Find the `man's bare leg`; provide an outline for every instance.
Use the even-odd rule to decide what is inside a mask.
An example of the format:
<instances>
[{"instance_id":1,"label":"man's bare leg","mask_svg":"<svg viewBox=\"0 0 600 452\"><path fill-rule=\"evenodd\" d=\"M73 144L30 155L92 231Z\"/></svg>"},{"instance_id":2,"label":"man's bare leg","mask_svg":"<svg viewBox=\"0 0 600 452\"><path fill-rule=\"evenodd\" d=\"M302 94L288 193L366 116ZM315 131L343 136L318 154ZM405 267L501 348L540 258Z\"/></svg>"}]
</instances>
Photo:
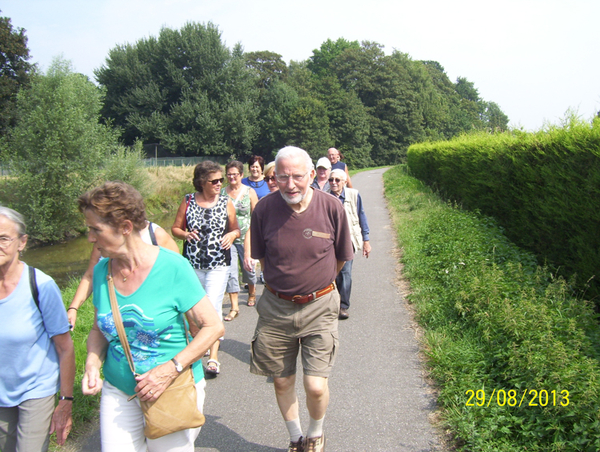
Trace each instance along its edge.
<instances>
[{"instance_id":1,"label":"man's bare leg","mask_svg":"<svg viewBox=\"0 0 600 452\"><path fill-rule=\"evenodd\" d=\"M304 384L307 402L307 408L311 418L318 420L324 418L329 402L329 396L328 379L323 377L310 376L304 375Z\"/></svg>"},{"instance_id":2,"label":"man's bare leg","mask_svg":"<svg viewBox=\"0 0 600 452\"><path fill-rule=\"evenodd\" d=\"M277 402L282 415L285 421L289 421L299 417L299 411L298 400L295 388L296 375L292 375L292 376L280 378L274 378L274 384Z\"/></svg>"},{"instance_id":3,"label":"man's bare leg","mask_svg":"<svg viewBox=\"0 0 600 452\"><path fill-rule=\"evenodd\" d=\"M290 437L290 450L297 450L291 446L295 444L297 448L302 438L302 431L299 416L299 405L297 395L295 389L295 375L283 378L274 378L274 384L277 402L287 427Z\"/></svg>"}]
</instances>

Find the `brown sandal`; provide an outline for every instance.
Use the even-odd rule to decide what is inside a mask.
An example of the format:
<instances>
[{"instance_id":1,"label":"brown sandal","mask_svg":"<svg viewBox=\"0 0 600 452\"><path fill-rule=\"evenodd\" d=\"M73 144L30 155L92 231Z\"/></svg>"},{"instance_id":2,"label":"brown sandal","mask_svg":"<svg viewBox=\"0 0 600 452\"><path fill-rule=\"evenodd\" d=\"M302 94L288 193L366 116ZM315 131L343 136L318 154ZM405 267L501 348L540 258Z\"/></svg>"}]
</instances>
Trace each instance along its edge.
<instances>
[{"instance_id":1,"label":"brown sandal","mask_svg":"<svg viewBox=\"0 0 600 452\"><path fill-rule=\"evenodd\" d=\"M239 314L239 310L237 310L231 309L229 313L224 319L224 321L231 321L236 318Z\"/></svg>"},{"instance_id":2,"label":"brown sandal","mask_svg":"<svg viewBox=\"0 0 600 452\"><path fill-rule=\"evenodd\" d=\"M256 300L256 296L254 295L249 295L248 299L247 306L251 307L255 306Z\"/></svg>"}]
</instances>

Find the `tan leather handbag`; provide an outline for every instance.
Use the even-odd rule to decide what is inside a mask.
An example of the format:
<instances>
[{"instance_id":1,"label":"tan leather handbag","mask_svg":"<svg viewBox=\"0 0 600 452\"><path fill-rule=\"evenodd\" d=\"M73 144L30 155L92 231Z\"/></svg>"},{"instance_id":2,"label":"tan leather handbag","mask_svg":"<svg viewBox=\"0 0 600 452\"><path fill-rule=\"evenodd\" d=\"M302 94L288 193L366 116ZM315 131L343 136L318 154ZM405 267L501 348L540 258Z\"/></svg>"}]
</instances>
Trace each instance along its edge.
<instances>
[{"instance_id":1,"label":"tan leather handbag","mask_svg":"<svg viewBox=\"0 0 600 452\"><path fill-rule=\"evenodd\" d=\"M181 430L200 427L205 423L205 418L197 406L197 394L192 369L188 365L157 400L152 402L139 400L144 414L145 422L144 435L150 439L155 439ZM134 363L118 306L111 267L111 261L109 261L107 279L112 312L115 326L125 354L132 372L136 375Z\"/></svg>"}]
</instances>

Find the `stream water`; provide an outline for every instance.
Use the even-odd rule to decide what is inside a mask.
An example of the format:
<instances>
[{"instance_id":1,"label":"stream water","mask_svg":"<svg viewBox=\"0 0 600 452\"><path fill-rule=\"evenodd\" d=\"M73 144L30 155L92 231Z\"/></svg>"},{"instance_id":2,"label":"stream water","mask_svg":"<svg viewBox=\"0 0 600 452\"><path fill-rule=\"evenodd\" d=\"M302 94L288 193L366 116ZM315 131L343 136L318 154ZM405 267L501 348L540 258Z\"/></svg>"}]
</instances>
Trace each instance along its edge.
<instances>
[{"instance_id":1,"label":"stream water","mask_svg":"<svg viewBox=\"0 0 600 452\"><path fill-rule=\"evenodd\" d=\"M62 243L35 248L30 249L26 249L21 260L32 266L38 268L53 278L63 290L72 278L79 279L83 274L87 268L92 248L92 244L87 241L87 236L85 235ZM175 217L175 212L170 212L162 215L150 218L151 221L161 226L169 233Z\"/></svg>"}]
</instances>

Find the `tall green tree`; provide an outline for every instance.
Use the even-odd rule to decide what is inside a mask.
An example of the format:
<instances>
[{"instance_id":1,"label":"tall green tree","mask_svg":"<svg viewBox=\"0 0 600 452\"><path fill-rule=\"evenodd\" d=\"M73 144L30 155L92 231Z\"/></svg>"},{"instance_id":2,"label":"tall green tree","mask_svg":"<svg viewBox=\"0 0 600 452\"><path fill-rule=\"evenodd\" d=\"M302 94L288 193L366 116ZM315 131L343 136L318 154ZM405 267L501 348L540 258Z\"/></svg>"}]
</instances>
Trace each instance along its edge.
<instances>
[{"instance_id":1,"label":"tall green tree","mask_svg":"<svg viewBox=\"0 0 600 452\"><path fill-rule=\"evenodd\" d=\"M164 148L180 155L240 155L249 151L258 132L257 123L258 110L257 105L258 90L254 75L247 67L243 52L239 45L230 51L221 41L221 34L217 27L211 24L188 23L179 30L163 28L157 38L142 39L134 45L119 46L111 50L104 66L95 72L97 80L107 91L103 114L124 130L123 137L126 143L132 143L136 138L146 142L160 142Z\"/></svg>"},{"instance_id":2,"label":"tall green tree","mask_svg":"<svg viewBox=\"0 0 600 452\"><path fill-rule=\"evenodd\" d=\"M479 95L478 90L474 87L474 83L469 81L464 77L458 77L455 84L455 88L460 98L460 106L456 114L460 129L466 131L483 129L484 125L481 118L485 108Z\"/></svg>"},{"instance_id":3,"label":"tall green tree","mask_svg":"<svg viewBox=\"0 0 600 452\"><path fill-rule=\"evenodd\" d=\"M82 74L74 73L69 62L55 58L46 75L33 75L30 88L19 92L17 102L19 121L10 132L7 140L11 168L16 178L14 207L27 218L30 234L36 239L44 242L58 240L73 233L81 224L76 208L76 198L87 189L101 181L105 165L116 154L123 151L118 142L116 133L109 127L99 122L102 97L100 90Z\"/></svg>"},{"instance_id":4,"label":"tall green tree","mask_svg":"<svg viewBox=\"0 0 600 452\"><path fill-rule=\"evenodd\" d=\"M367 110L358 97L356 92L344 90L336 77L330 76L319 77L316 87L319 97L325 103L329 120L329 128L331 139L330 145L323 149L321 155L324 156L329 147L336 147L344 156L344 162L354 168L368 167L373 164L371 157L372 146L369 142L370 130L370 118Z\"/></svg>"},{"instance_id":5,"label":"tall green tree","mask_svg":"<svg viewBox=\"0 0 600 452\"><path fill-rule=\"evenodd\" d=\"M454 83L450 80L441 64L436 61L423 61L422 63L429 76L436 94L434 97L431 113L426 118L426 132L429 138L433 140L440 140L449 139L466 130L462 129L458 119L460 115L460 105L461 97L457 92Z\"/></svg>"},{"instance_id":6,"label":"tall green tree","mask_svg":"<svg viewBox=\"0 0 600 452\"><path fill-rule=\"evenodd\" d=\"M485 127L491 131L506 131L508 128L509 119L508 117L495 102L485 102L485 106L483 110L482 119Z\"/></svg>"},{"instance_id":7,"label":"tall green tree","mask_svg":"<svg viewBox=\"0 0 600 452\"><path fill-rule=\"evenodd\" d=\"M307 151L314 161L323 156L331 141L329 133L329 121L326 107L323 102L314 97L302 97L298 99L297 107L290 113L287 135L287 144L297 146Z\"/></svg>"},{"instance_id":8,"label":"tall green tree","mask_svg":"<svg viewBox=\"0 0 600 452\"><path fill-rule=\"evenodd\" d=\"M21 88L28 86L34 66L28 62L29 58L29 50L27 46L27 39L24 28L14 29L9 17L0 17L0 135L4 135L9 127L14 126L16 121L16 100L17 94Z\"/></svg>"},{"instance_id":9,"label":"tall green tree","mask_svg":"<svg viewBox=\"0 0 600 452\"><path fill-rule=\"evenodd\" d=\"M285 80L288 72L288 68L281 55L274 52L267 51L245 52L244 57L246 62L246 66L254 73L259 88L267 88L273 83L279 80Z\"/></svg>"},{"instance_id":10,"label":"tall green tree","mask_svg":"<svg viewBox=\"0 0 600 452\"><path fill-rule=\"evenodd\" d=\"M291 116L298 108L299 96L295 89L287 83L276 79L275 81L269 84L267 88L261 91L260 101L259 126L259 134L254 144L253 154L260 155L268 161L272 160L278 150L288 144L288 135L291 125Z\"/></svg>"},{"instance_id":11,"label":"tall green tree","mask_svg":"<svg viewBox=\"0 0 600 452\"><path fill-rule=\"evenodd\" d=\"M307 67L318 77L324 77L331 74L334 68L334 66L339 56L348 49L360 50L360 45L358 41L349 41L343 38L339 38L335 41L329 39L322 44L319 49L314 49L311 57L309 58Z\"/></svg>"},{"instance_id":12,"label":"tall green tree","mask_svg":"<svg viewBox=\"0 0 600 452\"><path fill-rule=\"evenodd\" d=\"M419 103L417 89L413 80L412 67L413 63L407 55L396 52L389 56L385 56L382 45L372 42L363 42L360 49L350 49L342 53L335 65L335 70L343 88L354 91L367 110L370 120L370 136L369 141L373 147L371 157L376 164L389 164L401 161L409 145L424 138L423 117L422 107Z\"/></svg>"}]
</instances>

